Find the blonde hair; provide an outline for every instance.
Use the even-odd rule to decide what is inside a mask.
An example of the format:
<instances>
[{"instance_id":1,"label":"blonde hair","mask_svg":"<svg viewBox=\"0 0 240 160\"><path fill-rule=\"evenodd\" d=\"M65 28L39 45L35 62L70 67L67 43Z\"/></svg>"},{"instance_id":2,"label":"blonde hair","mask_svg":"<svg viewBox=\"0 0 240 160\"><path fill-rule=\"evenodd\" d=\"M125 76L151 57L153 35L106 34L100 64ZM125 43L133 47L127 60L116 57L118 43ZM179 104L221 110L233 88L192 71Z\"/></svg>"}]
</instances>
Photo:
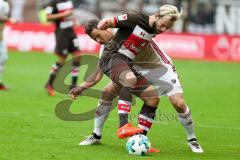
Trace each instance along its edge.
<instances>
[{"instance_id":1,"label":"blonde hair","mask_svg":"<svg viewBox=\"0 0 240 160\"><path fill-rule=\"evenodd\" d=\"M176 7L172 5L164 5L159 8L158 16L162 17L166 17L166 16L170 18L171 20L171 21L175 22L176 21L180 18L180 14L177 8L178 7Z\"/></svg>"}]
</instances>

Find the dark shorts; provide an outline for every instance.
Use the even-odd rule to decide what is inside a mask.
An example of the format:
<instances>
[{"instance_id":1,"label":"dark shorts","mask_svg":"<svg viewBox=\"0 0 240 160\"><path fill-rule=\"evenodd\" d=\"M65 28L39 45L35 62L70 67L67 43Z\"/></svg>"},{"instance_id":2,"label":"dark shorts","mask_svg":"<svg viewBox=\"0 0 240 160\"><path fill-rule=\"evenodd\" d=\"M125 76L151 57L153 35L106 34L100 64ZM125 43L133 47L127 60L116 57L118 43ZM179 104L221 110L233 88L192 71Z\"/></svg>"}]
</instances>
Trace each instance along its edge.
<instances>
[{"instance_id":1,"label":"dark shorts","mask_svg":"<svg viewBox=\"0 0 240 160\"><path fill-rule=\"evenodd\" d=\"M128 70L133 72L135 76L136 76L138 80L138 85L139 83L143 84L148 82L146 80L139 71L135 68L133 63L131 59L124 55L117 53L115 53L110 59L102 61L101 62L100 64L101 68L105 75L107 75L112 81L121 86L121 85L119 82L119 77L121 73Z\"/></svg>"},{"instance_id":2,"label":"dark shorts","mask_svg":"<svg viewBox=\"0 0 240 160\"><path fill-rule=\"evenodd\" d=\"M78 52L79 50L79 45L77 37L73 29L72 28L69 28L65 29L56 29L55 34L56 38L56 42L55 53L59 55L64 57L68 55L70 53Z\"/></svg>"}]
</instances>

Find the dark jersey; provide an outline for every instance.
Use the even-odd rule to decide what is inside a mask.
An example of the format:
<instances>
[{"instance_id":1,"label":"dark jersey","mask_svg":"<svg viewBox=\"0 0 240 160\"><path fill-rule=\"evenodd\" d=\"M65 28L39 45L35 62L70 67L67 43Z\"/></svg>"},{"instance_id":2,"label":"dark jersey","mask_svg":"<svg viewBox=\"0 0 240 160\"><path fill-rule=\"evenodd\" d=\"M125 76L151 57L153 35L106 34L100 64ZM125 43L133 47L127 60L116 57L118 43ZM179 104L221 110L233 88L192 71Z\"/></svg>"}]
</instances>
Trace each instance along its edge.
<instances>
[{"instance_id":1,"label":"dark jersey","mask_svg":"<svg viewBox=\"0 0 240 160\"><path fill-rule=\"evenodd\" d=\"M57 14L63 12L67 10L72 10L73 8L73 2L70 0L53 0L47 5L46 6L46 10L47 14ZM74 22L72 17L70 15L69 17L58 19L53 22L55 23L57 28L64 29L69 28L74 26Z\"/></svg>"},{"instance_id":2,"label":"dark jersey","mask_svg":"<svg viewBox=\"0 0 240 160\"><path fill-rule=\"evenodd\" d=\"M122 54L130 58L130 59L134 59L137 54L144 48L147 43L151 41L151 40L155 35L155 30L151 27L149 25L149 16L145 14L141 13L134 12L132 13L128 13L114 18L115 27L120 29L118 29L118 31L110 42L105 46L104 55L106 55L102 58L106 59L110 58L113 54Z\"/></svg>"},{"instance_id":3,"label":"dark jersey","mask_svg":"<svg viewBox=\"0 0 240 160\"><path fill-rule=\"evenodd\" d=\"M79 51L79 49L77 37L76 33L75 33L73 28L74 24L73 18L70 15L69 17L58 19L57 18L54 22L56 26L55 34L56 42L55 52L59 55L62 56L67 56L68 52L73 53ZM47 14L57 14L63 12L67 10L72 10L73 8L73 2L70 0L53 0L48 4L46 6L46 10Z\"/></svg>"}]
</instances>

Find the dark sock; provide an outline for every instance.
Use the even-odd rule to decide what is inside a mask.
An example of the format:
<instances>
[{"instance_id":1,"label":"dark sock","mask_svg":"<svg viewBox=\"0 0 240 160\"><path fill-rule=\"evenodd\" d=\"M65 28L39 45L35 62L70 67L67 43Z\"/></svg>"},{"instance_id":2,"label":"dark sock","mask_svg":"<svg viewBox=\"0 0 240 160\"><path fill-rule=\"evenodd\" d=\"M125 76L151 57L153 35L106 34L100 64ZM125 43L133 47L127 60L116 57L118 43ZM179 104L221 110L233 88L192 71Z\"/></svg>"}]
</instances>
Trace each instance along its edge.
<instances>
[{"instance_id":1,"label":"dark sock","mask_svg":"<svg viewBox=\"0 0 240 160\"><path fill-rule=\"evenodd\" d=\"M53 83L56 77L56 75L52 73L51 72L48 83L50 86L53 86Z\"/></svg>"},{"instance_id":2,"label":"dark sock","mask_svg":"<svg viewBox=\"0 0 240 160\"><path fill-rule=\"evenodd\" d=\"M189 139L188 142L197 141L197 139L195 138L191 138L193 139Z\"/></svg>"},{"instance_id":3,"label":"dark sock","mask_svg":"<svg viewBox=\"0 0 240 160\"><path fill-rule=\"evenodd\" d=\"M75 87L77 84L78 77L77 76L73 76L72 79L72 87Z\"/></svg>"},{"instance_id":4,"label":"dark sock","mask_svg":"<svg viewBox=\"0 0 240 160\"><path fill-rule=\"evenodd\" d=\"M123 126L128 123L128 114L119 114L119 118L120 126L119 128Z\"/></svg>"},{"instance_id":5,"label":"dark sock","mask_svg":"<svg viewBox=\"0 0 240 160\"><path fill-rule=\"evenodd\" d=\"M97 139L101 139L101 136L99 136L93 132L92 135Z\"/></svg>"},{"instance_id":6,"label":"dark sock","mask_svg":"<svg viewBox=\"0 0 240 160\"><path fill-rule=\"evenodd\" d=\"M73 60L72 69L72 74L71 72L72 76L72 82L71 86L74 87L77 85L78 76L79 72L80 61L79 60L75 60L74 62Z\"/></svg>"},{"instance_id":7,"label":"dark sock","mask_svg":"<svg viewBox=\"0 0 240 160\"><path fill-rule=\"evenodd\" d=\"M49 77L48 83L51 87L52 86L58 72L61 67L62 66L58 63L56 63L52 65L51 69L51 73Z\"/></svg>"},{"instance_id":8,"label":"dark sock","mask_svg":"<svg viewBox=\"0 0 240 160\"><path fill-rule=\"evenodd\" d=\"M148 132L149 131L144 130L142 134L146 136Z\"/></svg>"},{"instance_id":9,"label":"dark sock","mask_svg":"<svg viewBox=\"0 0 240 160\"><path fill-rule=\"evenodd\" d=\"M147 135L148 131L151 128L152 122L148 121L147 118L152 119L150 120L154 120L156 115L156 111L157 107L150 106L146 104L143 104L139 117L139 124L143 126L148 129L148 130L144 129L143 134L146 135ZM146 118L141 118L140 115L144 116Z\"/></svg>"}]
</instances>

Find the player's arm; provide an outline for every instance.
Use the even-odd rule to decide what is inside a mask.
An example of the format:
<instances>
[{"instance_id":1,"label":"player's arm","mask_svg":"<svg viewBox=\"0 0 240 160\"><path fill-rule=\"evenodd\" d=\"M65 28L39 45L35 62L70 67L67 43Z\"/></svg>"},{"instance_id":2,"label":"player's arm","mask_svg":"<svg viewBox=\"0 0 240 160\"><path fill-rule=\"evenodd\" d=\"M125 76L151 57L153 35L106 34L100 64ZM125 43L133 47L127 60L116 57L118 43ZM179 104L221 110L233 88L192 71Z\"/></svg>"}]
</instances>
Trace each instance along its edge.
<instances>
[{"instance_id":1,"label":"player's arm","mask_svg":"<svg viewBox=\"0 0 240 160\"><path fill-rule=\"evenodd\" d=\"M17 20L14 19L9 17L9 16L0 15L0 22L4 22L2 23L9 22L14 24L17 23Z\"/></svg>"},{"instance_id":2,"label":"player's arm","mask_svg":"<svg viewBox=\"0 0 240 160\"><path fill-rule=\"evenodd\" d=\"M85 90L92 87L98 83L102 78L103 77L103 73L101 69L100 70L100 66L99 63L96 69L80 86L74 88L70 91L70 95L73 99L77 99L75 98L79 95Z\"/></svg>"},{"instance_id":3,"label":"player's arm","mask_svg":"<svg viewBox=\"0 0 240 160\"><path fill-rule=\"evenodd\" d=\"M105 18L103 19L99 22L97 27L102 30L104 30L110 28L116 28L114 22L114 18L113 17L111 18Z\"/></svg>"},{"instance_id":4,"label":"player's arm","mask_svg":"<svg viewBox=\"0 0 240 160\"><path fill-rule=\"evenodd\" d=\"M128 14L125 14L118 16L110 18L105 18L103 19L99 22L97 27L102 30L105 30L109 28L131 28L137 24L138 22L138 14L136 13L130 13L132 14L126 13Z\"/></svg>"},{"instance_id":5,"label":"player's arm","mask_svg":"<svg viewBox=\"0 0 240 160\"><path fill-rule=\"evenodd\" d=\"M0 22L6 22L10 20L9 17L1 15L0 18Z\"/></svg>"},{"instance_id":6,"label":"player's arm","mask_svg":"<svg viewBox=\"0 0 240 160\"><path fill-rule=\"evenodd\" d=\"M64 18L72 15L73 14L73 10L67 10L61 13L53 14L47 14L47 20L50 21L51 21Z\"/></svg>"},{"instance_id":7,"label":"player's arm","mask_svg":"<svg viewBox=\"0 0 240 160\"><path fill-rule=\"evenodd\" d=\"M54 13L54 6L48 6L46 7L47 19L49 21L53 21L59 19L65 18L72 15L73 14L73 10L71 9L65 11L60 13Z\"/></svg>"},{"instance_id":8,"label":"player's arm","mask_svg":"<svg viewBox=\"0 0 240 160\"><path fill-rule=\"evenodd\" d=\"M102 79L103 75L102 69L101 71L99 64L96 69L86 80L87 81L85 81L79 86L86 89L87 89L94 86L95 85Z\"/></svg>"}]
</instances>

